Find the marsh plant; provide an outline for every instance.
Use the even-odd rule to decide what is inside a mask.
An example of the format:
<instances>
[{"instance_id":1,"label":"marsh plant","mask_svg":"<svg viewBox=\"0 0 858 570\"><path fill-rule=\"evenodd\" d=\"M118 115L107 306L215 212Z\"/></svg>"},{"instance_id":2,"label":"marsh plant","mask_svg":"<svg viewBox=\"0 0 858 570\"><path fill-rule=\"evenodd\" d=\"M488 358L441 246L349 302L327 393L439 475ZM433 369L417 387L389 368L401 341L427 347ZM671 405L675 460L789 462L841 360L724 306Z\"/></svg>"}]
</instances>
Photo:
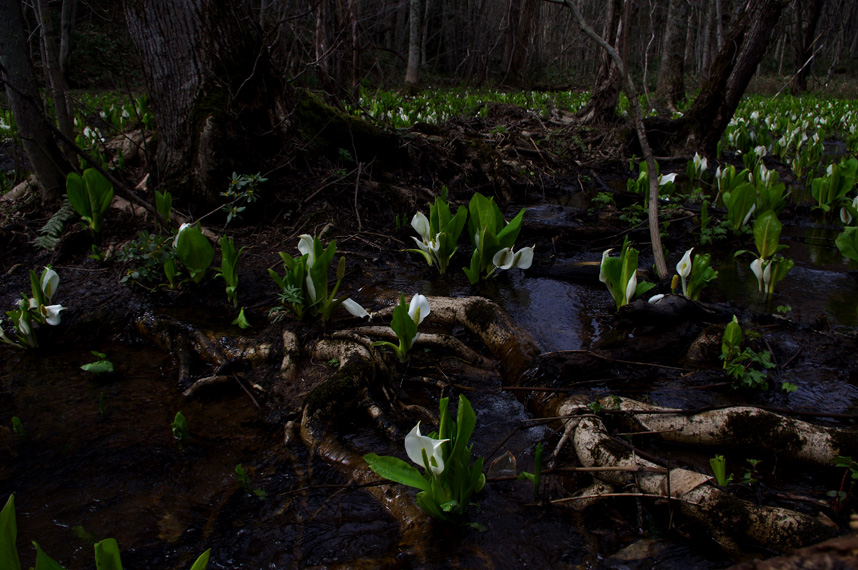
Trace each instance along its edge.
<instances>
[{"instance_id":1,"label":"marsh plant","mask_svg":"<svg viewBox=\"0 0 858 570\"><path fill-rule=\"evenodd\" d=\"M38 341L36 335L36 325L48 325L55 326L60 324L61 318L60 312L67 309L59 304L50 304L59 284L59 275L49 267L45 267L40 277L31 269L29 273L32 297L27 298L25 294L18 302L18 309L5 312L11 321L14 331L14 339L7 336L3 328L2 319L0 319L0 342L21 348L38 348Z\"/></svg>"},{"instance_id":2,"label":"marsh plant","mask_svg":"<svg viewBox=\"0 0 858 570\"><path fill-rule=\"evenodd\" d=\"M482 278L489 278L498 270L506 270L515 267L526 269L531 266L533 258L533 247L526 247L514 252L515 242L520 232L525 209L524 207L509 223L505 223L499 208L492 198L487 198L478 192L472 197L469 206L468 232L474 249L469 267L463 268L471 284L475 284Z\"/></svg>"},{"instance_id":3,"label":"marsh plant","mask_svg":"<svg viewBox=\"0 0 858 570\"><path fill-rule=\"evenodd\" d=\"M434 204L430 205L430 215L428 219L423 213L419 212L412 218L411 225L421 238L412 237L419 248L407 250L423 255L429 266L435 266L441 274L445 274L450 260L458 248L457 243L466 223L468 211L464 206L459 206L456 214L452 215L445 196L446 192L442 191L442 196L436 196Z\"/></svg>"},{"instance_id":4,"label":"marsh plant","mask_svg":"<svg viewBox=\"0 0 858 570\"><path fill-rule=\"evenodd\" d=\"M732 379L734 388L740 387L768 389L767 371L775 367L771 359L771 353L767 351L757 352L750 347L742 348L743 332L735 314L731 322L727 324L722 339L721 358L724 362L723 368ZM786 392L791 392L786 384L783 387Z\"/></svg>"},{"instance_id":5,"label":"marsh plant","mask_svg":"<svg viewBox=\"0 0 858 570\"><path fill-rule=\"evenodd\" d=\"M443 521L463 517L474 495L482 490L487 480L483 472L483 458L478 458L472 462L473 444L467 445L476 425L476 416L468 400L460 394L456 420L451 420L448 409L450 398L442 398L439 403L440 415L439 430L426 435L421 435L419 422L405 438L405 450L409 459L423 470L422 474L418 469L396 457L367 454L364 459L373 471L385 479L419 489L416 502L428 515Z\"/></svg>"},{"instance_id":6,"label":"marsh plant","mask_svg":"<svg viewBox=\"0 0 858 570\"><path fill-rule=\"evenodd\" d=\"M398 346L385 340L374 342L371 346L384 346L393 349L400 361L405 362L408 358L410 349L419 335L418 327L431 311L429 303L425 296L418 294L414 295L407 306L402 292L399 303L394 309L392 317L391 326L399 342Z\"/></svg>"},{"instance_id":7,"label":"marsh plant","mask_svg":"<svg viewBox=\"0 0 858 570\"><path fill-rule=\"evenodd\" d=\"M701 255L696 253L692 264L691 257L694 248L687 250L676 267L677 273L681 281L682 295L692 300L697 300L703 288L707 286L709 282L717 278L718 272L710 266L711 256L709 253Z\"/></svg>"},{"instance_id":8,"label":"marsh plant","mask_svg":"<svg viewBox=\"0 0 858 570\"><path fill-rule=\"evenodd\" d=\"M17 527L14 494L11 494L0 514L0 567L4 570L21 570L21 564L17 549ZM120 551L117 541L111 537L94 543L94 557L95 565L98 570L122 570ZM64 567L47 555L37 543L32 541L36 552L35 570L64 570ZM210 549L202 553L191 566L190 570L205 570L209 561Z\"/></svg>"},{"instance_id":9,"label":"marsh plant","mask_svg":"<svg viewBox=\"0 0 858 570\"><path fill-rule=\"evenodd\" d=\"M638 177L627 180L627 191L638 194L645 196L649 195L649 176L647 162L641 161L638 165ZM658 165L656 162L656 170L658 185L658 192L660 197L670 196L673 192L675 188L676 173L671 173L663 175L658 174ZM634 167L634 161L631 162L632 171Z\"/></svg>"},{"instance_id":10,"label":"marsh plant","mask_svg":"<svg viewBox=\"0 0 858 570\"><path fill-rule=\"evenodd\" d=\"M811 191L813 198L817 200L817 207L827 213L849 193L855 185L858 172L858 159L851 157L843 160L838 164L829 165L824 176L818 178L814 178L811 184Z\"/></svg>"},{"instance_id":11,"label":"marsh plant","mask_svg":"<svg viewBox=\"0 0 858 570\"><path fill-rule=\"evenodd\" d=\"M333 311L341 305L352 315L360 317L369 317L367 311L356 302L347 297L335 297L345 274L345 257L340 257L336 271L336 280L330 288L328 275L330 266L336 251L336 240L332 240L326 248L317 237L304 234L299 237L298 249L300 255L295 257L283 252L279 252L285 273L282 277L272 269L267 270L280 291L279 296L282 305L274 310L275 317L287 304L299 319L309 316L319 316L325 321L329 320Z\"/></svg>"},{"instance_id":12,"label":"marsh plant","mask_svg":"<svg viewBox=\"0 0 858 570\"><path fill-rule=\"evenodd\" d=\"M112 185L100 172L93 168L85 169L82 176L73 172L68 174L66 181L67 196L73 208L81 217L83 221L94 234L100 232L103 218L114 197L114 190Z\"/></svg>"},{"instance_id":13,"label":"marsh plant","mask_svg":"<svg viewBox=\"0 0 858 570\"><path fill-rule=\"evenodd\" d=\"M222 236L219 241L221 252L221 270L217 273L215 277L220 277L224 279L226 286L226 292L228 300L232 302L233 307L237 307L237 288L238 282L237 263L245 248L243 247L236 252L234 240Z\"/></svg>"},{"instance_id":14,"label":"marsh plant","mask_svg":"<svg viewBox=\"0 0 858 570\"><path fill-rule=\"evenodd\" d=\"M184 450L189 445L191 436L189 430L186 417L180 411L176 413L174 420L171 422L170 426L174 437L177 441L181 450Z\"/></svg>"},{"instance_id":15,"label":"marsh plant","mask_svg":"<svg viewBox=\"0 0 858 570\"><path fill-rule=\"evenodd\" d=\"M756 220L754 226L754 239L758 254L757 258L751 263L750 267L758 282L758 290L768 296L772 295L776 284L785 277L794 265L794 261L777 253L787 247L779 243L782 230L782 226L774 211L770 210L760 215ZM735 256L750 252L746 250L737 251Z\"/></svg>"},{"instance_id":16,"label":"marsh plant","mask_svg":"<svg viewBox=\"0 0 858 570\"><path fill-rule=\"evenodd\" d=\"M98 351L93 351L90 353L97 359L92 362L85 364L80 367L83 370L97 375L104 374L109 374L115 371L112 361L108 360L106 354Z\"/></svg>"},{"instance_id":17,"label":"marsh plant","mask_svg":"<svg viewBox=\"0 0 858 570\"><path fill-rule=\"evenodd\" d=\"M728 485L732 482L733 478L732 474L728 476L726 474L726 461L723 455L717 455L710 459L710 465L718 485L723 487Z\"/></svg>"},{"instance_id":18,"label":"marsh plant","mask_svg":"<svg viewBox=\"0 0 858 570\"><path fill-rule=\"evenodd\" d=\"M655 284L644 281L638 282L637 273L639 252L631 246L628 238L626 236L619 257L610 257L609 255L612 249L605 250L602 255L600 269L599 280L606 285L618 309L623 306L630 303L634 298L653 288Z\"/></svg>"}]
</instances>

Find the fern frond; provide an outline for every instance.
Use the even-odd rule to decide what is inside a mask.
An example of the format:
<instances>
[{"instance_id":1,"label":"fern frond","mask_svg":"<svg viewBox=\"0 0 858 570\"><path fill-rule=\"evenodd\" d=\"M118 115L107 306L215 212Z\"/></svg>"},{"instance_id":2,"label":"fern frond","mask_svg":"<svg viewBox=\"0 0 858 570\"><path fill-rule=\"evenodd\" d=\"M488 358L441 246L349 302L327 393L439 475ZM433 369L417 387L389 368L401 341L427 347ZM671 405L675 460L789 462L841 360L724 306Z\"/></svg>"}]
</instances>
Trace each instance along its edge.
<instances>
[{"instance_id":1,"label":"fern frond","mask_svg":"<svg viewBox=\"0 0 858 570\"><path fill-rule=\"evenodd\" d=\"M34 244L39 247L48 250L54 250L59 243L62 234L65 229L65 224L77 216L68 198L65 198L62 206L48 221L39 231L40 236L34 240Z\"/></svg>"}]
</instances>

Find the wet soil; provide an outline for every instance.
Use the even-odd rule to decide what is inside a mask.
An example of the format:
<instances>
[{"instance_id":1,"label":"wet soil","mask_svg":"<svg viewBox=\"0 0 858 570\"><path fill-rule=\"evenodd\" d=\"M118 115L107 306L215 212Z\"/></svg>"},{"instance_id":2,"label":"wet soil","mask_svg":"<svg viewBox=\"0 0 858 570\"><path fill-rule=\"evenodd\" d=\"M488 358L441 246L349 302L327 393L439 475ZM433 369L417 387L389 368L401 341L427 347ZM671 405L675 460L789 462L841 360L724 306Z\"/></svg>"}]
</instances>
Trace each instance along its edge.
<instances>
[{"instance_id":1,"label":"wet soil","mask_svg":"<svg viewBox=\"0 0 858 570\"><path fill-rule=\"evenodd\" d=\"M782 217L795 266L772 300L760 299L745 261L734 261L732 251L753 248L751 236L732 237L710 248L722 278L701 295L705 306L700 313L653 317L640 306L617 313L597 274L602 251L630 236L641 251L641 269L653 265L645 226L620 222L618 208L591 203L596 192L611 190L620 206L641 199L622 191L628 165L619 145L625 135L542 121L519 109L498 106L484 119L457 119L440 128L421 125L400 133L411 163L386 171L305 155L271 174L243 220L226 226L218 213L203 222L247 249L239 262L239 303L253 327L243 331L230 324L238 312L227 301L222 280L212 278L174 290L122 281L130 267L110 257L140 230L156 231L153 221L129 211L111 210L98 237L70 224L54 252L32 245L47 217L33 197L1 205L0 307L8 311L29 288L28 272L50 264L62 277L55 301L67 307L60 326L39 328L40 348L26 352L0 345L0 447L7 458L0 467L0 497L16 492L21 559L31 562L30 539L71 569L91 566L90 538L117 537L127 567L186 568L203 549L213 548L211 568L352 567L675 567L724 568L740 560L779 554L757 543L726 550L694 524L676 518L669 503L613 498L583 511L533 500L532 487L506 480L498 469L469 519L488 528L449 527L423 519L424 543L402 544L399 524L381 505L305 448L289 431L300 419L305 394L334 373L337 364L302 356L301 375L287 384L279 380L284 329L295 333L302 348L361 322L339 314L329 323L271 322L268 312L279 303L267 269L280 270L279 250L295 255L298 235L308 233L335 240L348 268L341 290L372 312L391 305L399 295L484 296L500 304L544 350L522 378L505 378L498 369L476 376L445 352L417 351L408 365L392 366L390 382L401 401L434 412L439 395L467 394L478 414L475 453L493 461L509 450L521 470L531 470L536 441L553 450L563 432L557 422L530 428L534 401L574 392L590 396L621 395L684 408L747 404L776 407L826 425L852 427L858 394L858 365L855 361L856 264L842 260L833 244L836 223L815 217L806 205L791 206ZM428 201L446 185L452 204L466 204L475 190L496 198L507 218L528 207L518 246L536 244L535 264L471 287L460 268L471 252L465 244L443 278L412 252L410 217L418 210L428 214ZM698 449L635 438L638 447L707 473L713 453L725 453L738 480L749 457L762 460L758 485L736 485L733 490L760 504L777 504L832 518L834 535L848 533L848 516L856 506L843 470L788 463L766 449ZM153 315L231 342L271 346L272 356L257 362L235 361L222 371L198 354L183 363L179 349L139 330L142 316ZM721 331L733 314L759 336L750 341L755 350L771 350L776 364L768 391L732 389L719 361ZM347 408L332 426L340 440L361 453L400 454L400 445L356 408ZM671 212L666 240L671 268L686 249L699 243L693 202ZM589 474L547 475L541 499L560 499L589 484ZM79 371L94 349L108 354L118 371L102 379ZM168 426L179 410L190 419L191 445L181 450ZM190 382L222 372L228 381L192 396L183 396ZM421 417L390 409L390 418L403 435ZM476 350L486 352L468 332L448 331ZM242 488L234 474L237 463L245 466L251 482ZM11 415L23 419L25 437L11 431ZM109 255L105 261L90 259L92 242ZM142 177L143 163L126 173L133 186ZM828 491L844 490L846 501L833 506ZM684 160L662 163L662 170L684 171ZM784 380L799 386L793 395L777 389ZM778 304L793 308L784 316L776 314ZM654 292L669 292L669 283L660 283ZM389 493L412 492L393 485Z\"/></svg>"}]
</instances>

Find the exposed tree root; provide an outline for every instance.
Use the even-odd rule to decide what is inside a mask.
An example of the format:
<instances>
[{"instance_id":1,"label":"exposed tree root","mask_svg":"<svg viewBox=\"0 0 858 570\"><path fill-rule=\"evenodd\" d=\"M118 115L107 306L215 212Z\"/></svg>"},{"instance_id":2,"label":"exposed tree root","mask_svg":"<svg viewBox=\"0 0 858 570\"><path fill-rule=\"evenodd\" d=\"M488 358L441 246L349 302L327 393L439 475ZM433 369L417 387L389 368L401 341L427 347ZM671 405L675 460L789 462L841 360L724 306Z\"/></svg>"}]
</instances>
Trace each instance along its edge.
<instances>
[{"instance_id":1,"label":"exposed tree root","mask_svg":"<svg viewBox=\"0 0 858 570\"><path fill-rule=\"evenodd\" d=\"M824 520L786 509L753 504L713 486L704 484L710 477L684 469L671 469L669 476L647 471L636 474L633 484L643 493L679 499L675 504L683 514L706 528L728 551L739 552L738 543L749 539L759 544L781 550L787 550L821 541L837 533L837 527ZM574 445L581 463L586 466L630 466L639 465L653 467L658 466L639 457L614 441L609 435L600 418L588 416L577 421L573 437ZM599 478L613 485L627 485L627 473L607 471L598 473Z\"/></svg>"}]
</instances>

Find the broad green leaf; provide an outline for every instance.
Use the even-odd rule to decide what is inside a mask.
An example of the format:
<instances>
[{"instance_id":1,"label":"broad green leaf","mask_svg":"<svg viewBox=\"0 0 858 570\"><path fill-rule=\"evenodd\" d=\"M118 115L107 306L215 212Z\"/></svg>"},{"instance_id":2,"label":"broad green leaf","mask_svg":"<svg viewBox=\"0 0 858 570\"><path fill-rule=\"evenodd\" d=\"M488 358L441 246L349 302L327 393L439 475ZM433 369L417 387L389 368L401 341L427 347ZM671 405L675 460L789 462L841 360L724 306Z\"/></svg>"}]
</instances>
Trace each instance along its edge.
<instances>
[{"instance_id":1,"label":"broad green leaf","mask_svg":"<svg viewBox=\"0 0 858 570\"><path fill-rule=\"evenodd\" d=\"M17 529L14 500L14 494L11 494L0 514L0 567L4 570L20 570L21 567L16 545Z\"/></svg>"},{"instance_id":2,"label":"broad green leaf","mask_svg":"<svg viewBox=\"0 0 858 570\"><path fill-rule=\"evenodd\" d=\"M84 171L83 176L83 180L91 205L91 210L94 223L93 230L97 232L100 231L101 219L109 207L114 197L114 190L112 185L105 176L92 167Z\"/></svg>"},{"instance_id":3,"label":"broad green leaf","mask_svg":"<svg viewBox=\"0 0 858 570\"><path fill-rule=\"evenodd\" d=\"M499 245L499 249L507 247L512 248L520 232L524 214L526 209L522 208L519 212L497 235Z\"/></svg>"},{"instance_id":4,"label":"broad green leaf","mask_svg":"<svg viewBox=\"0 0 858 570\"><path fill-rule=\"evenodd\" d=\"M189 270L192 279L196 282L200 281L211 264L214 257L214 251L211 244L198 227L191 226L186 228L179 235L176 251L179 259L184 266Z\"/></svg>"},{"instance_id":5,"label":"broad green leaf","mask_svg":"<svg viewBox=\"0 0 858 570\"><path fill-rule=\"evenodd\" d=\"M72 172L67 175L66 184L67 197L75 211L82 217L91 217L92 213L90 203L84 187L84 180L76 173Z\"/></svg>"},{"instance_id":6,"label":"broad green leaf","mask_svg":"<svg viewBox=\"0 0 858 570\"><path fill-rule=\"evenodd\" d=\"M43 551L36 541L32 541L36 549L37 554L35 570L65 570L64 567L55 561Z\"/></svg>"},{"instance_id":7,"label":"broad green leaf","mask_svg":"<svg viewBox=\"0 0 858 570\"><path fill-rule=\"evenodd\" d=\"M735 315L734 314L732 321L726 326L722 340L722 357L729 357L740 346L742 338L742 330Z\"/></svg>"},{"instance_id":8,"label":"broad green leaf","mask_svg":"<svg viewBox=\"0 0 858 570\"><path fill-rule=\"evenodd\" d=\"M852 226L845 228L843 232L836 238L835 242L842 255L857 262L858 260L858 227Z\"/></svg>"},{"instance_id":9,"label":"broad green leaf","mask_svg":"<svg viewBox=\"0 0 858 570\"><path fill-rule=\"evenodd\" d=\"M190 570L205 570L209 561L211 549L208 549L199 556L192 566Z\"/></svg>"},{"instance_id":10,"label":"broad green leaf","mask_svg":"<svg viewBox=\"0 0 858 570\"><path fill-rule=\"evenodd\" d=\"M782 230L782 225L779 221L774 211L769 210L758 216L754 225L754 237L756 246L761 258L768 259L777 251Z\"/></svg>"},{"instance_id":11,"label":"broad green leaf","mask_svg":"<svg viewBox=\"0 0 858 570\"><path fill-rule=\"evenodd\" d=\"M743 224L745 218L755 204L756 200L756 189L751 183L744 183L739 185L729 193L729 202L725 195L725 203L728 210L728 219L730 226L734 231L738 231Z\"/></svg>"},{"instance_id":12,"label":"broad green leaf","mask_svg":"<svg viewBox=\"0 0 858 570\"><path fill-rule=\"evenodd\" d=\"M399 458L387 456L380 456L370 453L363 457L372 471L385 479L419 489L426 491L430 491L430 483L417 469Z\"/></svg>"},{"instance_id":13,"label":"broad green leaf","mask_svg":"<svg viewBox=\"0 0 858 570\"><path fill-rule=\"evenodd\" d=\"M451 455L454 459L461 456L472 434L476 424L476 416L470 403L462 394L459 398L456 423L457 429L455 440L455 446Z\"/></svg>"},{"instance_id":14,"label":"broad green leaf","mask_svg":"<svg viewBox=\"0 0 858 570\"><path fill-rule=\"evenodd\" d=\"M107 538L99 542L94 545L96 570L122 570L119 547L115 539L111 538Z\"/></svg>"}]
</instances>

